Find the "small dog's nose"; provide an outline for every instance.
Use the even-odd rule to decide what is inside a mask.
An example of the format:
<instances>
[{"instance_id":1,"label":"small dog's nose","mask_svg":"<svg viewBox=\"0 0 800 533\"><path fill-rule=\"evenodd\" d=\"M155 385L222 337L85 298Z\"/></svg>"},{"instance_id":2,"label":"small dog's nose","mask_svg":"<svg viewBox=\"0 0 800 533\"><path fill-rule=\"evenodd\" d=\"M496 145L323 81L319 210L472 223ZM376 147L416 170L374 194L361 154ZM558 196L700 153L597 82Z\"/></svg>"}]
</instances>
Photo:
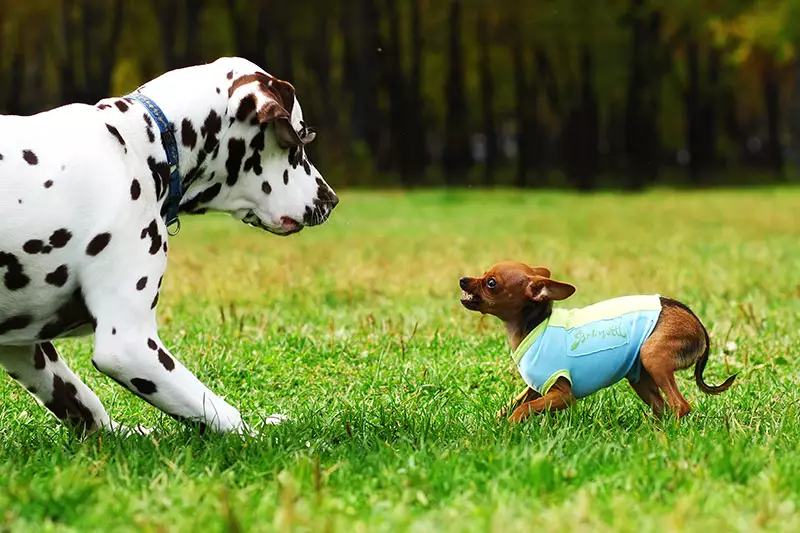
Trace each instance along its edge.
<instances>
[{"instance_id":1,"label":"small dog's nose","mask_svg":"<svg viewBox=\"0 0 800 533\"><path fill-rule=\"evenodd\" d=\"M330 202L331 210L337 206L339 202L339 198L331 189L331 197Z\"/></svg>"},{"instance_id":2,"label":"small dog's nose","mask_svg":"<svg viewBox=\"0 0 800 533\"><path fill-rule=\"evenodd\" d=\"M466 290L468 286L470 279L469 277L461 277L459 283L460 287L464 290Z\"/></svg>"}]
</instances>

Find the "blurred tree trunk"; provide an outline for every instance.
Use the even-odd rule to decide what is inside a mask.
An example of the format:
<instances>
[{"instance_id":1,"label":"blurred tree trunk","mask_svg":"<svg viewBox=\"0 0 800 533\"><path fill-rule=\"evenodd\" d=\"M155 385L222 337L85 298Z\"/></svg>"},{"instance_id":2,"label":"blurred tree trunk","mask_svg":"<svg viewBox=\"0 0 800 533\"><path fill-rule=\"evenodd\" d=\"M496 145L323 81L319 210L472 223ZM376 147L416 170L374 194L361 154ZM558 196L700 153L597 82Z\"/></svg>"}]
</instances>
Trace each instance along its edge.
<instances>
[{"instance_id":1,"label":"blurred tree trunk","mask_svg":"<svg viewBox=\"0 0 800 533\"><path fill-rule=\"evenodd\" d=\"M535 120L535 109L537 100L534 88L528 86L527 66L519 34L517 31L512 46L512 60L514 76L515 98L515 107L517 127L517 162L514 183L515 187L524 188L528 186L527 174L530 166L530 147L532 134L531 125Z\"/></svg>"},{"instance_id":2,"label":"blurred tree trunk","mask_svg":"<svg viewBox=\"0 0 800 533\"><path fill-rule=\"evenodd\" d=\"M427 151L426 136L428 128L425 122L424 103L422 92L422 79L421 75L423 56L424 39L422 29L420 0L410 0L411 20L411 45L410 68L408 95L407 123L409 139L407 157L410 172L416 185L420 184L427 161Z\"/></svg>"},{"instance_id":3,"label":"blurred tree trunk","mask_svg":"<svg viewBox=\"0 0 800 533\"><path fill-rule=\"evenodd\" d=\"M180 63L183 67L195 65L201 63L203 59L199 49L200 47L198 30L200 15L204 7L205 0L186 0L186 7L185 48L182 54ZM265 11L263 8L259 11Z\"/></svg>"},{"instance_id":4,"label":"blurred tree trunk","mask_svg":"<svg viewBox=\"0 0 800 533\"><path fill-rule=\"evenodd\" d=\"M796 54L793 67L794 80L791 100L789 117L790 145L789 155L792 163L795 167L795 173L800 169L800 54Z\"/></svg>"},{"instance_id":5,"label":"blurred tree trunk","mask_svg":"<svg viewBox=\"0 0 800 533\"><path fill-rule=\"evenodd\" d=\"M353 19L348 9L341 9L339 24L343 42L342 70L343 70L341 94L349 98L349 104L351 111L348 116L348 121L350 132L350 137L356 140L362 140L364 128L363 111L358 102L360 88L358 84L358 72L357 47Z\"/></svg>"},{"instance_id":6,"label":"blurred tree trunk","mask_svg":"<svg viewBox=\"0 0 800 533\"><path fill-rule=\"evenodd\" d=\"M276 37L272 41L277 48L277 55L276 68L281 78L291 82L295 80L294 63L293 44L290 32L291 10L286 2L278 2L271 5L268 15L274 17L273 21L270 25L270 31ZM257 45L261 48L267 48L266 31L264 35L265 41ZM258 53L254 56L258 58Z\"/></svg>"},{"instance_id":7,"label":"blurred tree trunk","mask_svg":"<svg viewBox=\"0 0 800 533\"><path fill-rule=\"evenodd\" d=\"M378 14L375 4L375 0L361 0L358 20L361 37L358 49L359 74L358 79L360 106L363 114L364 128L362 137L370 147L373 156L377 154L380 134L380 123L378 103L378 70L377 66L379 50L379 36L378 31L379 23Z\"/></svg>"},{"instance_id":8,"label":"blurred tree trunk","mask_svg":"<svg viewBox=\"0 0 800 533\"><path fill-rule=\"evenodd\" d=\"M644 0L631 0L629 15L632 36L627 97L625 126L626 138L625 144L627 160L627 187L634 190L641 190L649 182L654 180L658 177L661 151L658 123L661 69L660 45L661 13L656 10L645 12Z\"/></svg>"},{"instance_id":9,"label":"blurred tree trunk","mask_svg":"<svg viewBox=\"0 0 800 533\"><path fill-rule=\"evenodd\" d=\"M64 59L60 60L59 73L61 93L61 98L63 102L76 102L81 100L81 97L76 76L76 67L75 62L78 57L78 38L77 27L74 17L75 4L74 0L62 0L62 10L61 14L62 32L62 45L64 52Z\"/></svg>"},{"instance_id":10,"label":"blurred tree trunk","mask_svg":"<svg viewBox=\"0 0 800 533\"><path fill-rule=\"evenodd\" d=\"M562 162L571 180L579 190L588 191L596 189L596 176L598 160L599 120L599 113L594 78L594 67L592 54L585 42L581 45L580 62L580 92L578 104L570 111L562 142Z\"/></svg>"},{"instance_id":11,"label":"blurred tree trunk","mask_svg":"<svg viewBox=\"0 0 800 533\"><path fill-rule=\"evenodd\" d=\"M721 55L719 49L711 45L708 52L707 61L707 74L708 86L705 92L703 112L704 120L702 131L703 146L702 150L705 166L710 172L719 161L717 145L719 131L718 126L720 87Z\"/></svg>"},{"instance_id":12,"label":"blurred tree trunk","mask_svg":"<svg viewBox=\"0 0 800 533\"><path fill-rule=\"evenodd\" d=\"M374 158L377 154L379 143L378 91L377 68L377 57L379 45L377 12L374 4L375 0L361 0L358 6L342 10L341 24L344 36L345 74L342 79L342 94L351 95L351 134L354 140L363 142Z\"/></svg>"},{"instance_id":13,"label":"blurred tree trunk","mask_svg":"<svg viewBox=\"0 0 800 533\"><path fill-rule=\"evenodd\" d=\"M687 42L686 51L688 82L684 95L686 134L686 145L690 155L687 168L690 182L694 184L704 184L708 182L708 175L717 159L716 150L717 135L716 120L720 62L719 53L715 48L710 47L707 58L707 76L703 76L700 65L700 48L697 39L693 37Z\"/></svg>"},{"instance_id":14,"label":"blurred tree trunk","mask_svg":"<svg viewBox=\"0 0 800 533\"><path fill-rule=\"evenodd\" d=\"M556 114L561 115L561 101L558 84L552 62L543 44L536 44L533 50L536 74L530 80L530 92L535 95L532 105L529 109L528 119L530 123L527 128L529 134L529 141L526 149L529 153L530 169L534 171L538 184L544 184L546 177L546 172L553 163L553 144L540 120L540 95L544 97L544 103Z\"/></svg>"},{"instance_id":15,"label":"blurred tree trunk","mask_svg":"<svg viewBox=\"0 0 800 533\"><path fill-rule=\"evenodd\" d=\"M768 165L779 177L783 177L783 157L780 136L780 91L777 68L773 59L770 55L766 62L763 75L763 81L764 101L766 110L767 128L767 136L766 153Z\"/></svg>"},{"instance_id":16,"label":"blurred tree trunk","mask_svg":"<svg viewBox=\"0 0 800 533\"><path fill-rule=\"evenodd\" d=\"M385 61L381 62L382 74L389 99L389 128L388 158L391 167L400 173L402 183L406 186L414 185L415 177L408 163L407 155L413 148L409 146L413 143L413 131L409 129L408 118L407 90L401 62L401 49L402 45L399 26L399 17L396 0L385 0L385 7L389 30L389 38L383 45Z\"/></svg>"},{"instance_id":17,"label":"blurred tree trunk","mask_svg":"<svg viewBox=\"0 0 800 533\"><path fill-rule=\"evenodd\" d=\"M25 58L23 53L21 43L13 53L11 67L9 75L9 85L8 98L6 108L8 114L20 114L24 113L21 97L22 97L24 84L24 76Z\"/></svg>"},{"instance_id":18,"label":"blurred tree trunk","mask_svg":"<svg viewBox=\"0 0 800 533\"><path fill-rule=\"evenodd\" d=\"M450 0L449 21L449 54L447 79L445 87L446 114L445 121L445 142L443 156L443 162L446 184L452 186L465 179L465 173L471 165L470 137L467 128L467 109L465 93L465 81L463 61L463 47L461 37L461 22L462 16L460 0Z\"/></svg>"},{"instance_id":19,"label":"blurred tree trunk","mask_svg":"<svg viewBox=\"0 0 800 533\"><path fill-rule=\"evenodd\" d=\"M84 85L80 101L87 103L94 103L110 95L112 76L116 58L117 45L122 28L124 0L102 1L83 0L81 7L83 55Z\"/></svg>"},{"instance_id":20,"label":"blurred tree trunk","mask_svg":"<svg viewBox=\"0 0 800 533\"><path fill-rule=\"evenodd\" d=\"M308 46L305 47L304 54L307 63L310 67L317 85L316 94L311 94L304 98L304 117L311 117L311 125L326 136L326 143L334 143L335 132L338 128L338 114L336 109L329 108L328 103L334 94L331 80L332 62L332 50L330 44L333 39L332 25L328 17L318 17L314 23L314 30ZM320 153L321 146L317 143L312 143L308 148L314 160L318 166L324 166L324 160Z\"/></svg>"},{"instance_id":21,"label":"blurred tree trunk","mask_svg":"<svg viewBox=\"0 0 800 533\"><path fill-rule=\"evenodd\" d=\"M178 0L155 0L155 5L160 33L161 41L161 49L163 53L163 69L167 71L175 69L181 64L176 50L178 33L177 26L180 17ZM233 0L228 0L232 18L235 13L235 6L232 5Z\"/></svg>"},{"instance_id":22,"label":"blurred tree trunk","mask_svg":"<svg viewBox=\"0 0 800 533\"><path fill-rule=\"evenodd\" d=\"M5 24L4 16L6 7L4 2L0 0L0 58L4 58L6 53L5 42L3 31ZM6 104L6 84L0 82L0 114L3 114L7 113ZM6 68L4 68L3 61L0 61L0 80L7 80L7 75Z\"/></svg>"},{"instance_id":23,"label":"blurred tree trunk","mask_svg":"<svg viewBox=\"0 0 800 533\"><path fill-rule=\"evenodd\" d=\"M258 36L254 37L247 29L250 25L253 15L253 5L247 1L241 10L235 0L226 0L227 9L231 26L231 33L234 39L235 49L236 55L250 60L256 62L259 58L259 50L265 43L258 41ZM163 0L154 0L160 6L166 3L176 3ZM259 15L266 9L261 5L259 11ZM159 9L166 9L163 6ZM190 3L194 0L188 0Z\"/></svg>"},{"instance_id":24,"label":"blurred tree trunk","mask_svg":"<svg viewBox=\"0 0 800 533\"><path fill-rule=\"evenodd\" d=\"M688 81L684 96L685 110L686 144L689 154L688 175L691 183L697 183L702 181L702 149L700 145L700 132L702 119L700 111L700 81L699 48L696 38L692 37L686 44L686 62Z\"/></svg>"},{"instance_id":25,"label":"blurred tree trunk","mask_svg":"<svg viewBox=\"0 0 800 533\"><path fill-rule=\"evenodd\" d=\"M477 35L479 48L479 66L483 120L483 131L485 136L486 148L484 167L484 186L494 186L494 175L498 159L498 143L494 117L494 84L489 53L490 35L488 19L485 11L483 11L478 21Z\"/></svg>"}]
</instances>

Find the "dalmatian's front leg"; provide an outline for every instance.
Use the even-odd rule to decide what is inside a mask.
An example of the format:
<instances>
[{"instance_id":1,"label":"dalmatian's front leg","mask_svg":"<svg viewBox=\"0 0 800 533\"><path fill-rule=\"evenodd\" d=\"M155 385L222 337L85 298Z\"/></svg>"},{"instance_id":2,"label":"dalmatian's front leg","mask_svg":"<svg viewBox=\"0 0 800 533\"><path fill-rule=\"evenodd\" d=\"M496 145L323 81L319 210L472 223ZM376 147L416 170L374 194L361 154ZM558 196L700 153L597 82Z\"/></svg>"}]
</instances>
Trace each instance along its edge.
<instances>
[{"instance_id":1,"label":"dalmatian's front leg","mask_svg":"<svg viewBox=\"0 0 800 533\"><path fill-rule=\"evenodd\" d=\"M238 411L210 390L165 348L158 336L155 311L166 263L166 245L162 237L167 232L160 218L142 226L129 224L103 236L104 247L89 260L81 276L83 293L88 309L97 320L93 361L96 368L135 394L175 419L195 423L216 432L248 432Z\"/></svg>"},{"instance_id":2,"label":"dalmatian's front leg","mask_svg":"<svg viewBox=\"0 0 800 533\"><path fill-rule=\"evenodd\" d=\"M97 368L135 394L174 418L199 424L216 432L250 433L237 410L211 391L165 348L157 333L156 307L167 260L166 227L160 218L146 220L136 217L134 208L130 219L118 218L120 224L92 239L86 249L88 257L80 276L82 291L88 309L97 320L93 361ZM281 416L268 418L267 423L281 422Z\"/></svg>"},{"instance_id":3,"label":"dalmatian's front leg","mask_svg":"<svg viewBox=\"0 0 800 533\"><path fill-rule=\"evenodd\" d=\"M113 319L113 325L108 321L98 317L98 331L95 338L95 350L93 361L98 369L132 392L177 420L199 423L202 432L207 427L217 432L245 432L246 428L238 411L211 391L169 352L160 341L154 327L125 320ZM118 330L116 334L109 333L114 329Z\"/></svg>"},{"instance_id":4,"label":"dalmatian's front leg","mask_svg":"<svg viewBox=\"0 0 800 533\"><path fill-rule=\"evenodd\" d=\"M52 343L45 342L31 346L0 346L0 365L54 415L68 426L81 433L88 434L102 427L108 429L125 433L137 432L145 434L149 431L143 428L133 430L112 421L95 393L76 376L58 354Z\"/></svg>"}]
</instances>

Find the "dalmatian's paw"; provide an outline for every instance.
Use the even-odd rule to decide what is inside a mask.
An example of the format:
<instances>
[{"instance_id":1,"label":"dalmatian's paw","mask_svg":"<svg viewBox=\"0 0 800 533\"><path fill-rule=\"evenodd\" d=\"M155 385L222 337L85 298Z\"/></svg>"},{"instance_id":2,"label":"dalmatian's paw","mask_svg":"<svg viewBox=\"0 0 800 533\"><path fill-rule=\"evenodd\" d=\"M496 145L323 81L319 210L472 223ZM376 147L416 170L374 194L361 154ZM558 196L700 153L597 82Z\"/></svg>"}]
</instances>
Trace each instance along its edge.
<instances>
[{"instance_id":1,"label":"dalmatian's paw","mask_svg":"<svg viewBox=\"0 0 800 533\"><path fill-rule=\"evenodd\" d=\"M152 429L144 427L138 424L134 427L129 427L110 420L110 423L102 428L106 431L126 437L132 435L141 436L145 436L151 433Z\"/></svg>"},{"instance_id":2,"label":"dalmatian's paw","mask_svg":"<svg viewBox=\"0 0 800 533\"><path fill-rule=\"evenodd\" d=\"M257 438L262 436L261 432L249 425L242 422L233 432L245 437ZM271 414L260 422L259 426L272 426L280 424L291 419L283 414Z\"/></svg>"},{"instance_id":3,"label":"dalmatian's paw","mask_svg":"<svg viewBox=\"0 0 800 533\"><path fill-rule=\"evenodd\" d=\"M290 418L282 414L275 413L269 416L264 420L264 425L278 425L286 421L290 420Z\"/></svg>"}]
</instances>

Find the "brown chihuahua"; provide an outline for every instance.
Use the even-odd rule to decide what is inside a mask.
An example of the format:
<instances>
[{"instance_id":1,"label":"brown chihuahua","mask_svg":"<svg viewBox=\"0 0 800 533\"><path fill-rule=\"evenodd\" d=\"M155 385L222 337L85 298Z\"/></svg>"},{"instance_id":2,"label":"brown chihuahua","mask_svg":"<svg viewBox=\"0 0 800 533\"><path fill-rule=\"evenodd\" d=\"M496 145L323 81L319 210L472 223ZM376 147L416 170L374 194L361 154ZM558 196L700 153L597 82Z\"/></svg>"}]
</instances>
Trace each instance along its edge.
<instances>
[{"instance_id":1,"label":"brown chihuahua","mask_svg":"<svg viewBox=\"0 0 800 533\"><path fill-rule=\"evenodd\" d=\"M709 355L709 339L705 327L690 309L678 301L657 295L629 296L608 300L580 309L554 309L552 302L566 299L576 291L575 286L551 279L549 269L515 262L503 262L495 265L480 278L462 277L459 282L465 296L460 301L467 309L497 316L505 324L515 362L528 388L497 414L503 418L510 412L509 422L519 423L534 413L568 407L576 400L626 378L640 398L650 406L656 416L662 416L665 405L660 390L679 419L692 409L677 387L673 372L695 365L694 373L697 386L706 394L718 394L728 389L736 378L735 374L716 387L705 384L702 375Z\"/></svg>"}]
</instances>

